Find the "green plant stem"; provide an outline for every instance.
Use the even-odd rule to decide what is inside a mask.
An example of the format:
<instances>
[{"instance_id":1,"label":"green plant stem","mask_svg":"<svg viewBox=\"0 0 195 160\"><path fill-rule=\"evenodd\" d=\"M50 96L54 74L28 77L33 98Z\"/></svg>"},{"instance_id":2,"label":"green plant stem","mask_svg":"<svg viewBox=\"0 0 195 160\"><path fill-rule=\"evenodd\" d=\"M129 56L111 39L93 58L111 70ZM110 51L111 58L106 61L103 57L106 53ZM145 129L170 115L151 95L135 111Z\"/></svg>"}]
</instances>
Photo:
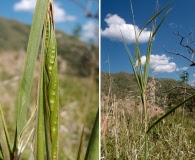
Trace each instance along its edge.
<instances>
[{"instance_id":1,"label":"green plant stem","mask_svg":"<svg viewBox=\"0 0 195 160\"><path fill-rule=\"evenodd\" d=\"M85 156L85 160L98 160L99 156L99 108L96 115L96 117L92 131L90 139L88 144L87 151Z\"/></svg>"},{"instance_id":2,"label":"green plant stem","mask_svg":"<svg viewBox=\"0 0 195 160\"><path fill-rule=\"evenodd\" d=\"M78 150L77 159L75 160L80 160L81 151L83 140L84 130L84 126L83 126L81 134L79 146Z\"/></svg>"},{"instance_id":3,"label":"green plant stem","mask_svg":"<svg viewBox=\"0 0 195 160\"><path fill-rule=\"evenodd\" d=\"M143 153L145 153L144 158L144 160L147 160L148 154L148 139L147 135L146 131L147 133L148 123L147 110L146 97L145 92L146 91L142 92L142 101L144 113L144 119L143 117L144 121L144 148L145 152Z\"/></svg>"},{"instance_id":4,"label":"green plant stem","mask_svg":"<svg viewBox=\"0 0 195 160\"><path fill-rule=\"evenodd\" d=\"M1 104L0 105L0 114L2 121L5 135L7 144L8 146L10 156L12 154L11 143L10 139L9 134L5 120L4 115Z\"/></svg>"},{"instance_id":5,"label":"green plant stem","mask_svg":"<svg viewBox=\"0 0 195 160\"><path fill-rule=\"evenodd\" d=\"M185 103L190 100L194 97L195 97L195 94L191 96L183 101L179 104L174 107L161 117L156 121L148 128L147 133L149 133L151 129L159 123L170 114L174 112L176 109L180 107Z\"/></svg>"}]
</instances>

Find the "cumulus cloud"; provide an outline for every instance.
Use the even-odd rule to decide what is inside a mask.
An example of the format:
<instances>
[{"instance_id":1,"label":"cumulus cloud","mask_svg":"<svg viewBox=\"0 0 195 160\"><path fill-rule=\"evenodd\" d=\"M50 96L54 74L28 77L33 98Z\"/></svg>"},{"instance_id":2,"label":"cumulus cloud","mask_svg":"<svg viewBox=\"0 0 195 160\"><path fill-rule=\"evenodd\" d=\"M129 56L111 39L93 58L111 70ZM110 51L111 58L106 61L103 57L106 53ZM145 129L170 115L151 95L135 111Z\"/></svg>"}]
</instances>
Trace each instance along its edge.
<instances>
[{"instance_id":1,"label":"cumulus cloud","mask_svg":"<svg viewBox=\"0 0 195 160\"><path fill-rule=\"evenodd\" d=\"M33 12L36 4L36 0L22 0L14 4L14 10L17 11L26 11Z\"/></svg>"},{"instance_id":2,"label":"cumulus cloud","mask_svg":"<svg viewBox=\"0 0 195 160\"><path fill-rule=\"evenodd\" d=\"M106 22L108 26L103 30L101 30L101 35L108 38L112 40L117 40L121 41L122 39L120 30L121 30L124 38L126 42L130 43L134 43L135 41L135 36L134 25L132 24L127 24L124 19L123 19L116 14L112 15L113 14L108 14L105 19L105 23ZM139 38L139 42L142 43L148 42L150 35L151 32L145 29L142 33ZM137 26L135 26L136 31L137 35L140 31L140 28Z\"/></svg>"},{"instance_id":3,"label":"cumulus cloud","mask_svg":"<svg viewBox=\"0 0 195 160\"><path fill-rule=\"evenodd\" d=\"M170 73L175 71L176 69L177 71L180 69L178 69L176 64L174 62L170 62L170 59L172 58L165 56L167 55L163 54L161 55L151 55L150 58L150 67L153 71L155 73L159 73L168 72ZM142 64L144 65L146 61L146 56L142 56L141 59Z\"/></svg>"},{"instance_id":4,"label":"cumulus cloud","mask_svg":"<svg viewBox=\"0 0 195 160\"><path fill-rule=\"evenodd\" d=\"M84 32L83 35L84 37L89 39L90 38L94 39L97 38L98 38L98 33L99 29L98 28L98 24L97 24L92 21L88 21L85 25L84 24L82 28Z\"/></svg>"},{"instance_id":5,"label":"cumulus cloud","mask_svg":"<svg viewBox=\"0 0 195 160\"><path fill-rule=\"evenodd\" d=\"M185 71L188 70L189 67L183 67L179 69Z\"/></svg>"},{"instance_id":6,"label":"cumulus cloud","mask_svg":"<svg viewBox=\"0 0 195 160\"><path fill-rule=\"evenodd\" d=\"M77 20L76 19L76 17L72 15L67 14L65 10L62 8L61 7L59 3L54 3L54 14L55 22L73 21ZM33 12L35 8L36 2L36 0L20 0L20 1L14 4L14 10L17 11Z\"/></svg>"},{"instance_id":7,"label":"cumulus cloud","mask_svg":"<svg viewBox=\"0 0 195 160\"><path fill-rule=\"evenodd\" d=\"M76 19L76 17L72 15L67 14L65 10L62 8L61 8L59 3L54 3L54 14L55 22L59 22L70 21L75 21Z\"/></svg>"}]
</instances>

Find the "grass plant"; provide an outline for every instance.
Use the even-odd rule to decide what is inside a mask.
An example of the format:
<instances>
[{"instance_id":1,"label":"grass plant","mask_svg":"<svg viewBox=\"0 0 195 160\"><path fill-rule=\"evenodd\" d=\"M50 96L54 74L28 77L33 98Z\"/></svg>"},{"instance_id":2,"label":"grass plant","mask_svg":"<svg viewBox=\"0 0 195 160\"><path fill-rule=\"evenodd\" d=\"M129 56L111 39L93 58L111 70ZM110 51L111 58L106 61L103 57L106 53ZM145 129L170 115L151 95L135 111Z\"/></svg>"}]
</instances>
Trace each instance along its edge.
<instances>
[{"instance_id":1,"label":"grass plant","mask_svg":"<svg viewBox=\"0 0 195 160\"><path fill-rule=\"evenodd\" d=\"M189 138L191 133L189 132L183 132L187 126L183 125L181 126L182 121L186 121L182 123L188 123L187 120L183 120L182 116L178 116L181 112L176 112L175 114L171 115L177 109L194 97L194 95L185 99L185 100L174 107L166 113L160 117L160 115L153 117L149 116L149 107L153 107L148 100L147 90L151 90L150 86L148 86L148 75L150 63L150 57L152 50L152 44L157 32L161 26L171 9L168 10L162 17L162 18L157 25L155 19L160 16L170 5L173 2L171 1L150 19L139 33L136 32L136 28L134 29L135 33L135 47L134 58L129 50L127 45L123 37L123 34L121 30L122 39L127 52L132 69L135 77L139 92L139 98L131 99L130 104L126 103L122 103L114 97L112 100L113 103L107 103L107 107L104 102L102 107L102 114L108 117L110 116L110 120L106 119L101 123L105 123L107 121L108 125L107 129L102 134L102 159L133 159L131 160L142 159L146 160L149 159L186 159L183 157L187 157L192 160L195 156L191 151L189 155L190 147L194 148L194 145ZM146 61L144 65L142 64L141 59L141 54L139 44L139 37L144 29L150 25L151 23L150 39L149 37L148 45L145 56L146 56ZM139 107L136 102L140 100L142 108L140 112L138 111ZM134 15L132 3L131 2L131 7L133 18L134 20ZM106 108L110 108L111 113L107 112ZM111 97L109 91L107 102L110 96ZM167 121L163 121L165 117L167 117ZM134 108L133 113L130 108ZM176 120L180 122L177 125ZM192 120L191 124L195 124ZM125 105L130 105L129 107ZM135 27L135 21L134 24Z\"/></svg>"},{"instance_id":2,"label":"grass plant","mask_svg":"<svg viewBox=\"0 0 195 160\"><path fill-rule=\"evenodd\" d=\"M145 133L147 132L148 126L147 104L146 97L146 92L148 81L148 76L150 61L150 57L152 49L152 43L155 36L158 30L165 19L167 15L171 9L168 10L165 14L160 22L156 28L156 24L153 24L151 28L149 42L148 40L148 45L146 53L146 62L144 67L142 67L141 56L139 45L139 40L138 42L139 37L144 29L158 17L170 4L169 2L163 9L162 9L151 18L143 28L138 35L138 33L136 33L136 28L135 28L134 29L135 33L135 41L136 39L135 46L135 59L133 59L129 50L124 40L122 32L121 33L126 50L127 51L130 62L139 88L141 99L143 107L143 119L144 129ZM144 138L145 140L144 144L145 152L144 159L147 159L148 155L147 156L148 144L147 139L147 134L145 134ZM133 8L131 2L131 8L133 16L134 18ZM135 21L134 22L134 26L135 27Z\"/></svg>"},{"instance_id":3,"label":"grass plant","mask_svg":"<svg viewBox=\"0 0 195 160\"><path fill-rule=\"evenodd\" d=\"M18 95L16 127L14 141L12 145L4 115L0 105L0 112L3 129L2 135L3 139L0 140L0 158L8 160L20 160L23 152L29 141L33 139L32 151L33 159L44 160L42 159L53 160L57 160L59 151L59 88L57 56L57 48L54 23L53 10L53 0L38 0L35 9L28 43L25 64ZM98 147L99 131L98 120L99 122L99 116L97 116L94 125L92 132L85 159L98 159L99 153ZM40 69L37 93L37 103L30 109L30 97L33 84L35 66L39 49L41 43L41 56ZM77 159L79 159L81 154L82 138L81 139L80 145L78 150ZM32 110L31 111L29 120L27 122L26 120L28 116L28 109Z\"/></svg>"}]
</instances>

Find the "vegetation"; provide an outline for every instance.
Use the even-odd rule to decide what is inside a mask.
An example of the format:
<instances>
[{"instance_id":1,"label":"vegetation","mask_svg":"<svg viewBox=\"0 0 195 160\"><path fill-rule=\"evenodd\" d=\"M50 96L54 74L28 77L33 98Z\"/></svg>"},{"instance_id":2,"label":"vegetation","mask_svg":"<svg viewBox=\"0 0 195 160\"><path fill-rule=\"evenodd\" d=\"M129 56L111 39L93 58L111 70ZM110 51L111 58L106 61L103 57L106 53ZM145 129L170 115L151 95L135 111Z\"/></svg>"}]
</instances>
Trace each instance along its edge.
<instances>
[{"instance_id":1,"label":"vegetation","mask_svg":"<svg viewBox=\"0 0 195 160\"><path fill-rule=\"evenodd\" d=\"M98 103L97 83L94 82L97 72L95 72L97 65L95 62L97 59L89 64L94 66L89 73L84 76L88 77L79 77L78 72L81 76L80 69L73 73L74 68L70 66L71 61L67 59L70 67L68 71L69 76L68 78L64 75L68 73L63 69L59 68L60 74L59 86L64 88L58 91L58 81L57 50L52 13L52 2L42 1L37 1L34 18L32 24L27 48L26 59L23 75L21 79L19 92L18 95L18 108L14 107L15 96L17 92L18 87L17 83L19 79L18 72L12 72L11 69L6 72L2 70L1 79L4 80L1 85L1 94L4 95L6 94L15 95L7 100L7 105L3 106L0 112L3 123L0 123L0 128L2 128L0 143L0 157L4 159L26 159L33 156L36 159L44 159L45 156L48 159L74 159L84 158L90 134L90 141L85 159L89 159L90 155L93 155L96 160L99 152L93 148L98 148L97 142L99 137L97 133L99 132L97 123L98 121L98 115L96 118L92 136L91 133L92 125L94 121ZM7 48L5 43L2 47L0 56L6 56L6 52L11 53L20 63L24 56L23 52L26 40L19 41L19 39L16 39L11 42L22 42L15 48L15 46ZM82 45L76 47L71 45L70 50L76 54L75 51L82 51L81 48L84 48L85 52L83 51L80 55L81 58L76 62L81 62L82 54L92 54L87 48L93 48L81 42L73 37L67 36L69 40L75 43L74 40ZM28 29L28 26L24 26L25 32L20 28L21 23L11 21L11 25L20 25L17 27L13 27L13 32L22 39ZM41 38L42 36L41 54L38 58L37 66L36 63ZM60 66L64 66L63 53L59 58ZM15 86L13 90L7 91L7 90L13 82ZM81 130L78 129L83 127L83 123L85 126L80 139ZM59 118L62 123L58 124L58 110L60 110ZM69 102L76 104L74 110ZM69 90L65 92L66 86L71 86ZM67 133L67 129L69 126L72 130ZM97 54L97 49L95 48L93 55ZM58 106L58 94L59 93L60 102ZM65 103L61 96L70 98L63 98L67 101ZM58 125L60 135L58 141ZM4 77L3 73L7 73L7 78ZM31 90L33 84L33 93L31 96ZM1 32L3 41L5 36ZM74 89L76 83L79 88ZM29 140L33 148L30 149ZM64 37L61 37L61 46ZM17 112L16 123L15 120L16 110ZM5 118L9 114L10 119ZM68 118L66 122L64 122L64 118ZM58 32L56 32L56 36L59 37ZM34 75L35 66L37 69ZM28 116L29 121L25 122ZM5 68L4 63L0 63ZM33 83L34 76L36 81ZM63 95L67 93L70 96ZM58 143L60 143L59 150L58 147ZM7 64L13 63L8 61ZM67 116L69 113L72 117ZM24 150L27 145L28 149ZM11 78L14 74L15 78ZM68 81L64 84L64 80ZM67 122L67 126L63 125ZM75 137L67 137L70 135ZM38 80L39 75L39 81L37 85ZM82 147L84 142L84 147Z\"/></svg>"},{"instance_id":2,"label":"vegetation","mask_svg":"<svg viewBox=\"0 0 195 160\"><path fill-rule=\"evenodd\" d=\"M57 48L59 57L66 61L68 69L67 72L70 74L77 74L81 76L89 76L90 72L88 68L95 67L91 65L95 65L95 66L98 71L98 59L99 51L98 47L88 45L73 36L65 34L63 31L57 30L56 29ZM28 40L28 36L30 32L30 25L27 25L22 23L15 20L11 20L5 19L0 17L0 28L2 28L0 31L0 45L1 43L0 50L1 52L6 51L16 52L16 50L19 55L21 51L25 51L27 47ZM95 52L93 53L95 54L91 54L91 51ZM96 70L96 74L98 74L97 72Z\"/></svg>"},{"instance_id":3,"label":"vegetation","mask_svg":"<svg viewBox=\"0 0 195 160\"><path fill-rule=\"evenodd\" d=\"M174 79L166 78L161 78L163 79L156 78L155 81L156 82L155 89L155 96L156 94L155 101L156 105L158 105L162 108L166 110L171 109L171 105L172 106L176 105L179 100L184 99L185 95L192 95L194 92L194 87L187 84L183 83L183 80L179 81L178 81ZM111 85L112 95L116 95L117 99L121 99L123 100L133 98L134 96L139 94L138 89L134 75L132 74L127 73L123 72L115 73L111 73L109 79L109 73L102 72L101 75L101 86L102 90L101 91L104 95L108 96L109 92L110 80L109 80L111 77ZM193 99L185 104L185 105L190 107L186 107L186 111L191 112L195 109L194 99ZM149 77L149 81L151 81L153 77ZM186 89L186 91L184 94L184 89ZM180 75L183 76L183 73Z\"/></svg>"},{"instance_id":4,"label":"vegetation","mask_svg":"<svg viewBox=\"0 0 195 160\"><path fill-rule=\"evenodd\" d=\"M117 79L119 80L115 82L117 75L105 75L110 80L105 83L107 86L107 95L102 94L101 101L102 112L101 127L102 137L101 141L102 147L102 159L178 159L195 159L195 154L189 150L195 147L194 137L192 141L192 131L194 135L194 129L190 129L190 125L194 125L195 121L188 116L185 119L185 111L183 107L194 98L194 90L191 86L192 95L181 94L182 100L176 101L171 104L167 103L167 99L174 101L173 97L167 97L171 91L175 89L175 87L171 88L169 86L169 93L163 94L163 90L157 89L157 82L154 77L148 78L148 74L150 62L150 57L152 49L152 42L155 35L171 9L166 12L158 24L156 24L156 19L171 3L171 2L154 15L143 28L140 33L136 33L136 29L134 29L136 38L134 59L123 38L123 32L121 34L133 72L134 77L130 80L137 84L133 87L132 84L126 88L124 82L127 76L132 78L132 76L122 73L117 74L124 76ZM150 24L152 24L150 38L148 42L148 46L146 52L146 63L142 66L139 42L139 37L141 33ZM124 91L129 94L124 96L124 100L119 99L117 94L113 94L113 88L117 88L119 86L125 88ZM181 75L182 82L176 82L181 85L176 87L184 90L190 86L185 83L187 79L186 74ZM169 80L171 85L175 85L174 80ZM158 104L157 99L163 100L165 101ZM131 9L134 18L133 8L131 3ZM168 87L168 85L164 83L164 88ZM168 107L167 112L163 107ZM158 93L158 97L156 93L156 89ZM174 91L179 95L178 91ZM134 87L136 89L130 89ZM122 91L119 92L121 95Z\"/></svg>"}]
</instances>

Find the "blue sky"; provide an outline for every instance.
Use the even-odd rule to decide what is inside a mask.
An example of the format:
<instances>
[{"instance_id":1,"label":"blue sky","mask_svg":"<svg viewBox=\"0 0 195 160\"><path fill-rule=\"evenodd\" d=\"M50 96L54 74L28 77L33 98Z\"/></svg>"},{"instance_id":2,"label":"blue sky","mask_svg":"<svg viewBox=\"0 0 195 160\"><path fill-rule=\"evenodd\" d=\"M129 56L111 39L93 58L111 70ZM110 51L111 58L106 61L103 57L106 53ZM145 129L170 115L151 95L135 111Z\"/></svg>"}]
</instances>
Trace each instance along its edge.
<instances>
[{"instance_id":1,"label":"blue sky","mask_svg":"<svg viewBox=\"0 0 195 160\"><path fill-rule=\"evenodd\" d=\"M73 30L77 25L81 25L82 29L82 36L81 36L83 40L87 41L92 38L94 41L98 41L98 20L93 18L86 18L85 13L89 12L94 14L99 10L98 7L98 0L78 0L76 4L74 0L55 0L54 3L54 12L56 24L56 28L62 30L67 33L71 35ZM36 0L10 0L6 1L2 1L4 2L0 5L0 16L3 17L10 19L15 19L24 23L31 24L33 15L33 11L36 3Z\"/></svg>"},{"instance_id":2,"label":"blue sky","mask_svg":"<svg viewBox=\"0 0 195 160\"><path fill-rule=\"evenodd\" d=\"M194 15L195 11L194 12L195 0L189 0L185 1L181 0L175 0L169 8L173 8L172 9L155 37L153 45L151 60L150 72L150 76L155 72L155 77L160 78L172 78L179 79L179 75L185 70L190 73L190 84L195 80L195 68L189 66L190 62L178 56L173 55L165 52L163 46L172 51L177 50L177 52L183 54L187 56L191 59L191 55L186 52L184 48L179 45L181 39L177 36L172 33L174 32L178 32L183 35L185 35L192 31L195 27ZM135 44L135 39L132 23L133 25L133 20L131 12L130 4L130 0L116 0L112 3L110 3L110 0L102 0L101 3L101 70L107 72L108 72L108 64L107 62L109 54L111 72L115 73L122 71L132 73L132 70L123 43L121 42L121 38L119 28L120 27L123 33L125 39L132 54L133 53ZM154 14L155 7L157 2L155 1L132 0L134 11L135 21L138 32ZM140 44L142 56L143 60L147 44L148 37L150 33L149 27L143 33L140 38ZM158 0L159 10L165 6L170 0ZM195 39L194 33L188 39ZM163 16L157 18L157 23L158 23ZM192 47L195 48L195 45L192 44Z\"/></svg>"}]
</instances>

